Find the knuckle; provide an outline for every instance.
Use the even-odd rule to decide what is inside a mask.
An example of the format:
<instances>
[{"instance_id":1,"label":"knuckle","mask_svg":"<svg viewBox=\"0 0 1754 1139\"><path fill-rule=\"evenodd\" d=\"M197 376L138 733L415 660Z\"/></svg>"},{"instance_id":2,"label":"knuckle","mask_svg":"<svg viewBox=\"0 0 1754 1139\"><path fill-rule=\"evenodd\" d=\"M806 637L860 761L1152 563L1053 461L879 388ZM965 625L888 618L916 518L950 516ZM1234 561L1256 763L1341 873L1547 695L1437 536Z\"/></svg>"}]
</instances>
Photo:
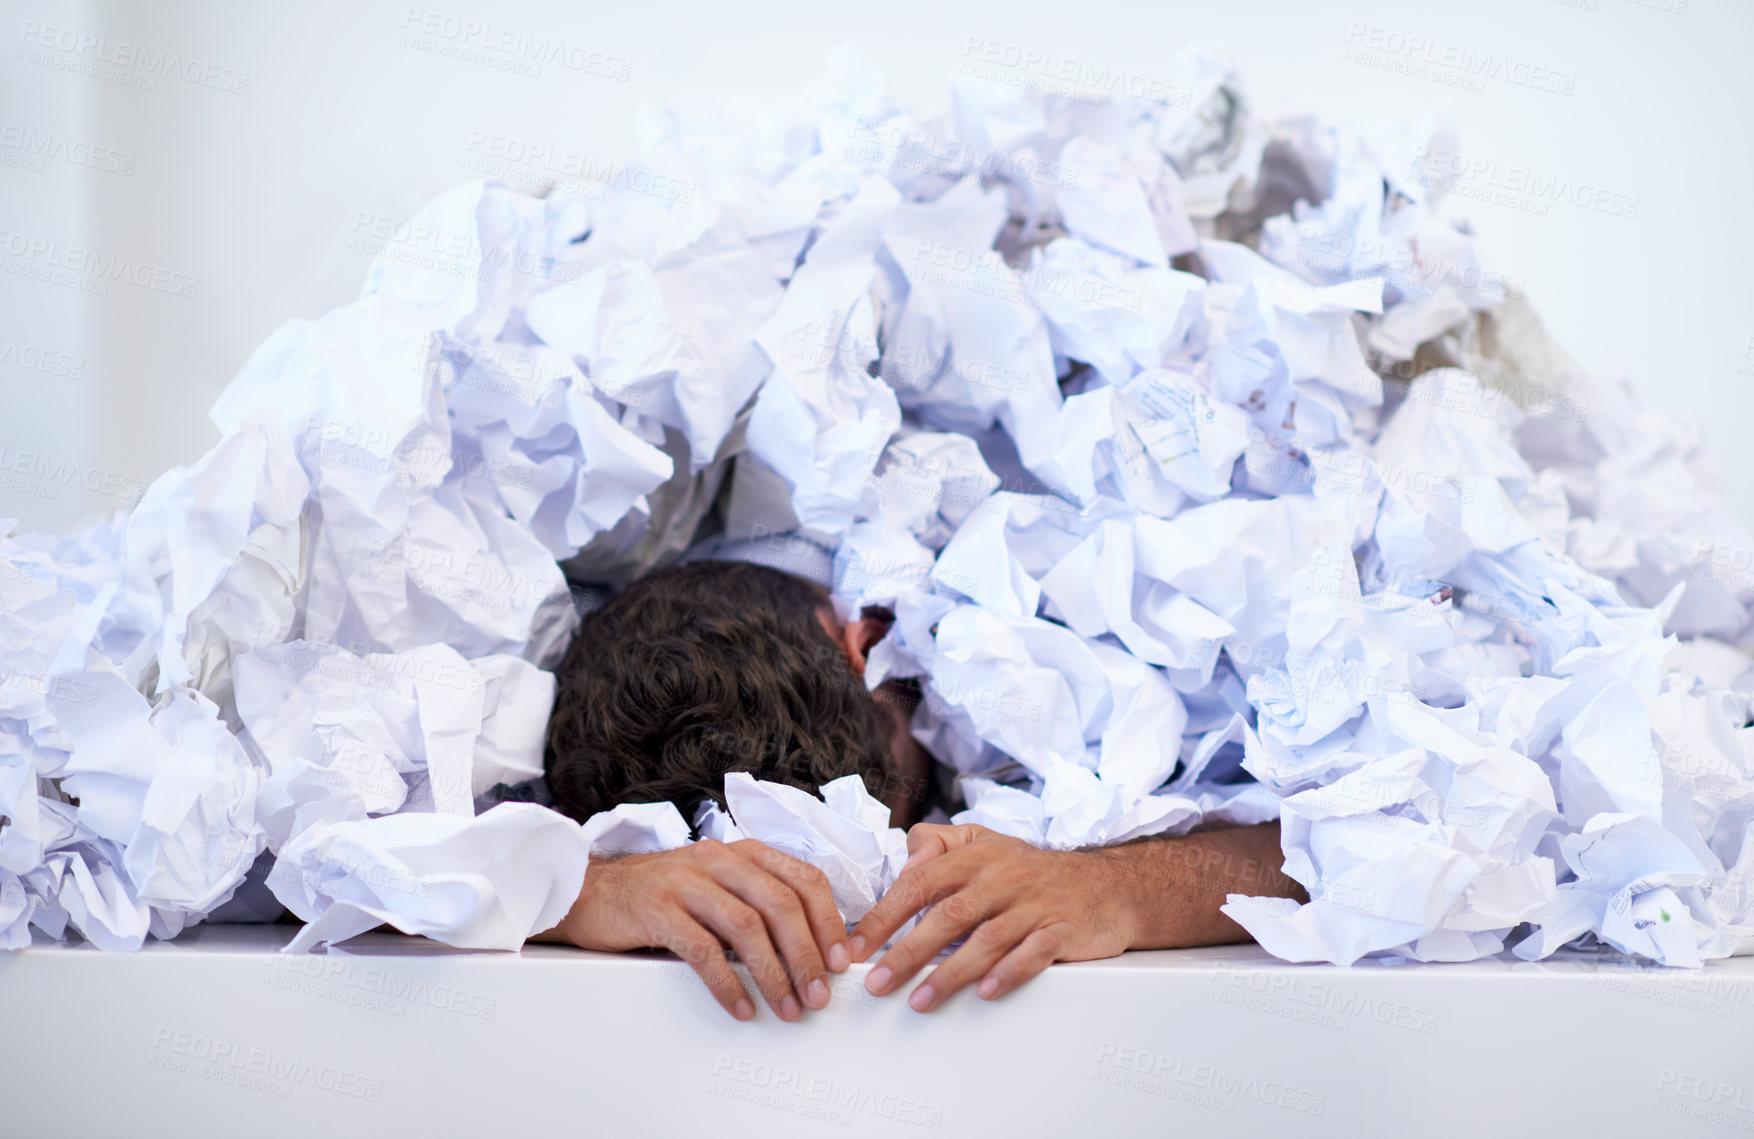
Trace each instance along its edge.
<instances>
[{"instance_id":1,"label":"knuckle","mask_svg":"<svg viewBox=\"0 0 1754 1139\"><path fill-rule=\"evenodd\" d=\"M895 977L907 977L914 973L920 965L914 959L915 955L910 947L899 945L894 947L881 959L880 964L888 966Z\"/></svg>"},{"instance_id":2,"label":"knuckle","mask_svg":"<svg viewBox=\"0 0 1754 1139\"><path fill-rule=\"evenodd\" d=\"M1000 847L990 844L970 844L959 848L953 855L977 872L983 872L1002 862Z\"/></svg>"},{"instance_id":3,"label":"knuckle","mask_svg":"<svg viewBox=\"0 0 1754 1139\"><path fill-rule=\"evenodd\" d=\"M775 959L764 959L757 962L747 964L752 977L762 992L781 997L790 989L790 975L785 965Z\"/></svg>"},{"instance_id":4,"label":"knuckle","mask_svg":"<svg viewBox=\"0 0 1754 1139\"><path fill-rule=\"evenodd\" d=\"M996 922L984 922L968 938L966 946L988 954L1007 947L1015 940L1012 931L1006 929Z\"/></svg>"},{"instance_id":5,"label":"knuckle","mask_svg":"<svg viewBox=\"0 0 1754 1139\"><path fill-rule=\"evenodd\" d=\"M776 962L774 969L782 979L783 987L801 992L803 987L811 979L818 975L818 971L810 968L808 963L802 959L795 960L787 958Z\"/></svg>"},{"instance_id":6,"label":"knuckle","mask_svg":"<svg viewBox=\"0 0 1754 1139\"><path fill-rule=\"evenodd\" d=\"M967 985L972 978L968 969L953 963L947 962L937 966L922 976L922 980L931 984L939 1000L946 998Z\"/></svg>"},{"instance_id":7,"label":"knuckle","mask_svg":"<svg viewBox=\"0 0 1754 1139\"><path fill-rule=\"evenodd\" d=\"M977 920L953 903L947 906L935 907L921 922L919 927L926 936L943 941L951 940L962 930L967 928Z\"/></svg>"},{"instance_id":8,"label":"knuckle","mask_svg":"<svg viewBox=\"0 0 1754 1139\"><path fill-rule=\"evenodd\" d=\"M965 892L951 894L937 901L933 907L933 913L938 916L938 924L947 925L983 921L987 916L987 908L981 896Z\"/></svg>"},{"instance_id":9,"label":"knuckle","mask_svg":"<svg viewBox=\"0 0 1754 1139\"><path fill-rule=\"evenodd\" d=\"M936 897L931 900L929 912L921 923L935 928L951 924L967 918L971 904L968 898L959 894L949 894L942 897Z\"/></svg>"},{"instance_id":10,"label":"knuckle","mask_svg":"<svg viewBox=\"0 0 1754 1139\"><path fill-rule=\"evenodd\" d=\"M826 970L820 959L813 960L808 957L801 957L795 962L788 961L786 967L788 981L800 994L809 982L824 975Z\"/></svg>"},{"instance_id":11,"label":"knuckle","mask_svg":"<svg viewBox=\"0 0 1754 1139\"><path fill-rule=\"evenodd\" d=\"M770 878L763 884L761 891L764 903L789 916L802 915L802 905L798 894L785 882L776 878Z\"/></svg>"},{"instance_id":12,"label":"knuckle","mask_svg":"<svg viewBox=\"0 0 1754 1139\"><path fill-rule=\"evenodd\" d=\"M917 892L923 904L938 906L958 897L961 892L954 885L932 884L920 883Z\"/></svg>"}]
</instances>

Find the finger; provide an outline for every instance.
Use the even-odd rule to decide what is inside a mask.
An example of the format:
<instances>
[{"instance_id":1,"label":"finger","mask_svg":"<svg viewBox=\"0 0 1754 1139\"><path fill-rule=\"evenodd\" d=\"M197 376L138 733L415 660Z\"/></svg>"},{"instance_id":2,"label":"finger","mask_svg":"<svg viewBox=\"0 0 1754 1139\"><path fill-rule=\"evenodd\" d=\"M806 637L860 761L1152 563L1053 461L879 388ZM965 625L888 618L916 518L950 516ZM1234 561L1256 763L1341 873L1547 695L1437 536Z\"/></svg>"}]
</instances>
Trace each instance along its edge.
<instances>
[{"instance_id":1,"label":"finger","mask_svg":"<svg viewBox=\"0 0 1754 1139\"><path fill-rule=\"evenodd\" d=\"M741 1022L754 1018L755 1008L741 980L727 960L719 938L679 909L666 934L659 939L662 946L682 959L692 968L723 1008Z\"/></svg>"},{"instance_id":2,"label":"finger","mask_svg":"<svg viewBox=\"0 0 1754 1139\"><path fill-rule=\"evenodd\" d=\"M907 846L909 855L902 868L901 873L948 852L954 839L946 832L954 829L944 824L922 824L914 825L907 833Z\"/></svg>"},{"instance_id":3,"label":"finger","mask_svg":"<svg viewBox=\"0 0 1754 1139\"><path fill-rule=\"evenodd\" d=\"M816 944L832 972L843 972L851 963L845 922L835 902L828 879L818 868L754 840L742 840L729 846L790 886L800 900Z\"/></svg>"},{"instance_id":4,"label":"finger","mask_svg":"<svg viewBox=\"0 0 1754 1139\"><path fill-rule=\"evenodd\" d=\"M825 1007L829 997L825 965L800 898L787 882L763 869L738 851L740 856L727 858L710 867L715 879L758 913L765 924L768 941L778 949L786 974L786 995L813 1008Z\"/></svg>"},{"instance_id":5,"label":"finger","mask_svg":"<svg viewBox=\"0 0 1754 1139\"><path fill-rule=\"evenodd\" d=\"M983 976L1007 954L1025 940L1034 927L1026 916L1006 914L983 923L977 927L964 944L934 969L910 995L909 1004L914 1010L922 1013L931 1011L968 984Z\"/></svg>"},{"instance_id":6,"label":"finger","mask_svg":"<svg viewBox=\"0 0 1754 1139\"><path fill-rule=\"evenodd\" d=\"M712 882L706 887L691 887L683 893L683 904L690 914L730 945L748 969L759 990L775 1013L784 1021L796 1020L802 1010L781 962L770 941L766 925L760 913L718 883Z\"/></svg>"},{"instance_id":7,"label":"finger","mask_svg":"<svg viewBox=\"0 0 1754 1139\"><path fill-rule=\"evenodd\" d=\"M974 824L932 824L920 823L909 829L907 836L909 857L901 870L906 870L950 851L977 841L984 835L993 833L987 828Z\"/></svg>"},{"instance_id":8,"label":"finger","mask_svg":"<svg viewBox=\"0 0 1754 1139\"><path fill-rule=\"evenodd\" d=\"M1058 960L1064 940L1059 925L1054 925L1035 930L988 971L977 988L978 995L987 1000L994 1000L1014 990L1043 971L1049 965Z\"/></svg>"},{"instance_id":9,"label":"finger","mask_svg":"<svg viewBox=\"0 0 1754 1139\"><path fill-rule=\"evenodd\" d=\"M854 961L862 961L887 942L904 923L938 898L945 897L967 884L978 869L977 860L954 852L933 859L900 875L873 907L854 928L849 943Z\"/></svg>"},{"instance_id":10,"label":"finger","mask_svg":"<svg viewBox=\"0 0 1754 1139\"><path fill-rule=\"evenodd\" d=\"M866 986L871 993L881 996L901 985L949 944L979 924L991 911L982 903L977 891L970 889L950 896L935 904L913 931L885 953L867 977Z\"/></svg>"}]
</instances>

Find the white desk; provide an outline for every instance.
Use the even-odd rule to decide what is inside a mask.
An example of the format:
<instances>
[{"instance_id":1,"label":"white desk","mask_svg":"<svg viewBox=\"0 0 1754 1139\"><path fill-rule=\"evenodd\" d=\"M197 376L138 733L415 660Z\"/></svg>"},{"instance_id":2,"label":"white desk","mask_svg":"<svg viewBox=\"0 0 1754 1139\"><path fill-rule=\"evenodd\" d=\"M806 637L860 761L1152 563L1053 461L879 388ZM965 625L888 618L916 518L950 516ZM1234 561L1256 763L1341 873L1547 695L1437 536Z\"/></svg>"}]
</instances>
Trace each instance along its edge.
<instances>
[{"instance_id":1,"label":"white desk","mask_svg":"<svg viewBox=\"0 0 1754 1139\"><path fill-rule=\"evenodd\" d=\"M787 1026L765 1010L745 1025L724 1015L681 963L660 956L602 955L544 945L518 955L463 952L408 938L370 934L325 957L280 957L288 927L209 926L131 956L47 943L0 959L0 1134L12 1136L538 1136L589 1139L684 1136L1209 1136L1418 1134L1711 1135L1754 1131L1754 958L1739 958L1695 973L1644 969L1575 954L1537 965L1504 960L1465 965L1338 968L1284 965L1249 947L1131 954L1111 961L1055 967L1016 994L990 1005L964 993L930 1016L863 993L864 966L846 975L828 1009Z\"/></svg>"}]
</instances>

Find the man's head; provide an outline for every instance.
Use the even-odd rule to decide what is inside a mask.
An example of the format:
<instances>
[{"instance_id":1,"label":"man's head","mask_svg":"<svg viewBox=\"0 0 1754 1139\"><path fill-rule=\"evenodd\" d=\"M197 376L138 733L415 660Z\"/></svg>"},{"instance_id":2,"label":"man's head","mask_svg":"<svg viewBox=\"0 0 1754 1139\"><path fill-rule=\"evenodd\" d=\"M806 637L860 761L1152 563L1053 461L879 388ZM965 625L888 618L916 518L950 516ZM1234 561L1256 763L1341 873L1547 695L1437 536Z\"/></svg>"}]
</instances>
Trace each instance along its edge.
<instances>
[{"instance_id":1,"label":"man's head","mask_svg":"<svg viewBox=\"0 0 1754 1139\"><path fill-rule=\"evenodd\" d=\"M909 794L922 778L918 747L907 737L905 708L873 698L862 680L864 653L881 637L885 623L873 614L842 627L821 587L775 569L739 562L700 561L649 574L584 618L561 666L546 755L547 776L557 808L578 821L621 803L672 801L688 819L706 798L723 803L723 776L734 771L811 790L847 774L860 774L870 792L888 801L901 824Z\"/></svg>"}]
</instances>

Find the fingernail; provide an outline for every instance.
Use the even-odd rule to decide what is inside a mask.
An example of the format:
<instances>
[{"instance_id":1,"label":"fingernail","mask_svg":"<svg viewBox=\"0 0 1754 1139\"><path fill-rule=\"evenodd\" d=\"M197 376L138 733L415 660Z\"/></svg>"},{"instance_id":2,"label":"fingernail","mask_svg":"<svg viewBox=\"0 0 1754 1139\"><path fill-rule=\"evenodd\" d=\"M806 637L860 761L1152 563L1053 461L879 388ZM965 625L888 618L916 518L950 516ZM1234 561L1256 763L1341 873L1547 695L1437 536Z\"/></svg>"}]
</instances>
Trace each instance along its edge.
<instances>
[{"instance_id":1,"label":"fingernail","mask_svg":"<svg viewBox=\"0 0 1754 1139\"><path fill-rule=\"evenodd\" d=\"M795 996L788 994L782 1000L779 1011L782 1019L788 1021L797 1019L801 1014L802 1009Z\"/></svg>"},{"instance_id":2,"label":"fingernail","mask_svg":"<svg viewBox=\"0 0 1754 1139\"><path fill-rule=\"evenodd\" d=\"M861 960L867 952L867 942L861 935L854 934L850 939L849 943L852 960Z\"/></svg>"},{"instance_id":3,"label":"fingernail","mask_svg":"<svg viewBox=\"0 0 1754 1139\"><path fill-rule=\"evenodd\" d=\"M819 978L810 982L806 994L806 1003L813 1009L821 1009L826 1006L830 998L829 988L824 981Z\"/></svg>"},{"instance_id":4,"label":"fingernail","mask_svg":"<svg viewBox=\"0 0 1754 1139\"><path fill-rule=\"evenodd\" d=\"M847 944L837 943L830 948L828 955L828 966L832 972L842 972L850 966L851 956Z\"/></svg>"},{"instance_id":5,"label":"fingernail","mask_svg":"<svg viewBox=\"0 0 1754 1139\"><path fill-rule=\"evenodd\" d=\"M878 966L869 973L867 980L866 987L872 994L881 995L887 991L892 979L892 972L887 966Z\"/></svg>"},{"instance_id":6,"label":"fingernail","mask_svg":"<svg viewBox=\"0 0 1754 1139\"><path fill-rule=\"evenodd\" d=\"M988 977L981 981L977 989L978 994L982 999L991 1000L997 995L1000 985L996 978Z\"/></svg>"},{"instance_id":7,"label":"fingernail","mask_svg":"<svg viewBox=\"0 0 1754 1139\"><path fill-rule=\"evenodd\" d=\"M933 1005L936 998L935 991L929 983L922 983L910 994L909 1005L917 1012L927 1012Z\"/></svg>"},{"instance_id":8,"label":"fingernail","mask_svg":"<svg viewBox=\"0 0 1754 1139\"><path fill-rule=\"evenodd\" d=\"M755 1008L750 1000L745 998L739 1000L735 1006L733 1015L740 1021L746 1021L752 1019L755 1014Z\"/></svg>"}]
</instances>

